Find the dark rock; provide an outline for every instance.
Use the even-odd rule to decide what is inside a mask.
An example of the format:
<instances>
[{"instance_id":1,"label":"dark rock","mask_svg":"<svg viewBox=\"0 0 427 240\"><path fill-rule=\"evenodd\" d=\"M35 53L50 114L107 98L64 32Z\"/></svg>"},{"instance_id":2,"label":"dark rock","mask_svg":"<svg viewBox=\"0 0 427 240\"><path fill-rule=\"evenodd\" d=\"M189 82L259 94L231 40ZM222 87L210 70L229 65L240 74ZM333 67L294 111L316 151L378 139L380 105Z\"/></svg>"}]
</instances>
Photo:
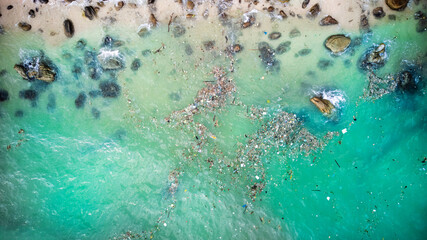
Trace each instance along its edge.
<instances>
[{"instance_id":1,"label":"dark rock","mask_svg":"<svg viewBox=\"0 0 427 240\"><path fill-rule=\"evenodd\" d=\"M40 0L38 1L42 4L46 4L50 1L48 0Z\"/></svg>"},{"instance_id":2,"label":"dark rock","mask_svg":"<svg viewBox=\"0 0 427 240\"><path fill-rule=\"evenodd\" d=\"M289 36L291 38L295 38L301 36L301 32L297 29L295 27L294 29L290 31Z\"/></svg>"},{"instance_id":3,"label":"dark rock","mask_svg":"<svg viewBox=\"0 0 427 240\"><path fill-rule=\"evenodd\" d=\"M324 59L320 59L317 64L317 67L321 70L326 70L331 67L333 66L334 62L332 60Z\"/></svg>"},{"instance_id":4,"label":"dark rock","mask_svg":"<svg viewBox=\"0 0 427 240\"><path fill-rule=\"evenodd\" d=\"M262 61L267 67L276 65L277 64L277 60L275 58L275 50L266 42L260 42L258 45L258 49L260 53L260 57Z\"/></svg>"},{"instance_id":5,"label":"dark rock","mask_svg":"<svg viewBox=\"0 0 427 240\"><path fill-rule=\"evenodd\" d=\"M73 37L74 33L74 26L71 20L67 19L63 22L64 30L64 32L67 37L69 38Z\"/></svg>"},{"instance_id":6,"label":"dark rock","mask_svg":"<svg viewBox=\"0 0 427 240\"><path fill-rule=\"evenodd\" d=\"M24 112L21 110L17 110L15 113L15 117L20 118L24 116Z\"/></svg>"},{"instance_id":7,"label":"dark rock","mask_svg":"<svg viewBox=\"0 0 427 240\"><path fill-rule=\"evenodd\" d=\"M37 100L38 94L35 90L29 89L27 90L21 90L19 93L19 97L25 99L33 101Z\"/></svg>"},{"instance_id":8,"label":"dark rock","mask_svg":"<svg viewBox=\"0 0 427 240\"><path fill-rule=\"evenodd\" d=\"M392 14L391 14L389 15L388 16L389 20L394 21L397 19L396 15Z\"/></svg>"},{"instance_id":9,"label":"dark rock","mask_svg":"<svg viewBox=\"0 0 427 240\"><path fill-rule=\"evenodd\" d=\"M417 24L416 29L417 32L423 32L427 30L427 20L425 17L424 19L420 19Z\"/></svg>"},{"instance_id":10,"label":"dark rock","mask_svg":"<svg viewBox=\"0 0 427 240\"><path fill-rule=\"evenodd\" d=\"M155 2L155 0L148 0L147 3L150 4L154 4Z\"/></svg>"},{"instance_id":11,"label":"dark rock","mask_svg":"<svg viewBox=\"0 0 427 240\"><path fill-rule=\"evenodd\" d=\"M56 106L56 99L55 95L51 93L51 94L48 95L48 100L47 109L49 112L53 112L55 110Z\"/></svg>"},{"instance_id":12,"label":"dark rock","mask_svg":"<svg viewBox=\"0 0 427 240\"><path fill-rule=\"evenodd\" d=\"M25 22L20 22L19 24L18 22L18 27L22 29L24 31L30 31L32 27L31 25Z\"/></svg>"},{"instance_id":13,"label":"dark rock","mask_svg":"<svg viewBox=\"0 0 427 240\"><path fill-rule=\"evenodd\" d=\"M397 77L396 78L397 83L397 87L401 90L405 92L411 93L415 93L417 90L417 84L416 80L412 74L408 71L404 71L400 73L399 73Z\"/></svg>"},{"instance_id":14,"label":"dark rock","mask_svg":"<svg viewBox=\"0 0 427 240\"><path fill-rule=\"evenodd\" d=\"M332 25L338 24L338 21L332 17L328 15L329 16L327 16L322 19L321 20L319 23L319 25L323 26Z\"/></svg>"},{"instance_id":15,"label":"dark rock","mask_svg":"<svg viewBox=\"0 0 427 240\"><path fill-rule=\"evenodd\" d=\"M382 7L378 7L374 9L373 8L372 14L373 12L374 17L378 19L382 18L386 15Z\"/></svg>"},{"instance_id":16,"label":"dark rock","mask_svg":"<svg viewBox=\"0 0 427 240\"><path fill-rule=\"evenodd\" d=\"M185 53L190 56L191 55L193 54L193 50L190 44L186 44L185 47Z\"/></svg>"},{"instance_id":17,"label":"dark rock","mask_svg":"<svg viewBox=\"0 0 427 240\"><path fill-rule=\"evenodd\" d=\"M94 8L95 7L90 6L86 6L85 8L84 6L84 11L85 17L86 17L91 20L92 20L97 17L97 14Z\"/></svg>"},{"instance_id":18,"label":"dark rock","mask_svg":"<svg viewBox=\"0 0 427 240\"><path fill-rule=\"evenodd\" d=\"M0 89L0 102L3 102L9 99L9 95L8 91L4 89Z\"/></svg>"},{"instance_id":19,"label":"dark rock","mask_svg":"<svg viewBox=\"0 0 427 240\"><path fill-rule=\"evenodd\" d=\"M345 36L346 35L339 34L338 35L334 35L330 36L326 39L325 44L326 48L336 54L344 51L350 46L351 40L350 38Z\"/></svg>"},{"instance_id":20,"label":"dark rock","mask_svg":"<svg viewBox=\"0 0 427 240\"><path fill-rule=\"evenodd\" d=\"M310 0L304 0L302 4L302 8L305 9L310 2Z\"/></svg>"},{"instance_id":21,"label":"dark rock","mask_svg":"<svg viewBox=\"0 0 427 240\"><path fill-rule=\"evenodd\" d=\"M185 34L186 30L183 26L179 25L175 25L173 28L172 33L173 31L173 36L176 38L183 36Z\"/></svg>"},{"instance_id":22,"label":"dark rock","mask_svg":"<svg viewBox=\"0 0 427 240\"><path fill-rule=\"evenodd\" d=\"M369 27L370 28L367 16L364 14L363 13L360 17L360 22L359 27L361 31L367 31L365 32L369 31Z\"/></svg>"},{"instance_id":23,"label":"dark rock","mask_svg":"<svg viewBox=\"0 0 427 240\"><path fill-rule=\"evenodd\" d=\"M285 53L289 51L290 49L291 42L289 41L284 42L280 43L276 49L276 54L280 55Z\"/></svg>"},{"instance_id":24,"label":"dark rock","mask_svg":"<svg viewBox=\"0 0 427 240\"><path fill-rule=\"evenodd\" d=\"M85 93L84 92L80 92L78 96L75 100L75 104L76 108L83 108L86 102L87 97Z\"/></svg>"},{"instance_id":25,"label":"dark rock","mask_svg":"<svg viewBox=\"0 0 427 240\"><path fill-rule=\"evenodd\" d=\"M92 116L96 119L99 119L100 118L100 114L101 114L99 110L95 108L92 108L91 111Z\"/></svg>"},{"instance_id":26,"label":"dark rock","mask_svg":"<svg viewBox=\"0 0 427 240\"><path fill-rule=\"evenodd\" d=\"M283 18L281 19L286 19L287 18L287 14L282 10L280 10L279 15Z\"/></svg>"},{"instance_id":27,"label":"dark rock","mask_svg":"<svg viewBox=\"0 0 427 240\"><path fill-rule=\"evenodd\" d=\"M9 10L13 9L13 5L8 5L7 8L7 10Z\"/></svg>"},{"instance_id":28,"label":"dark rock","mask_svg":"<svg viewBox=\"0 0 427 240\"><path fill-rule=\"evenodd\" d=\"M298 50L298 55L301 56L306 56L310 54L312 50L307 48L303 49L302 48L299 52Z\"/></svg>"},{"instance_id":29,"label":"dark rock","mask_svg":"<svg viewBox=\"0 0 427 240\"><path fill-rule=\"evenodd\" d=\"M114 40L111 36L107 35L106 35L103 40L103 42L102 46L105 47L112 47L114 42Z\"/></svg>"},{"instance_id":30,"label":"dark rock","mask_svg":"<svg viewBox=\"0 0 427 240\"><path fill-rule=\"evenodd\" d=\"M426 16L423 12L419 11L417 11L414 15L414 19L416 20L425 19L426 17Z\"/></svg>"},{"instance_id":31,"label":"dark rock","mask_svg":"<svg viewBox=\"0 0 427 240\"><path fill-rule=\"evenodd\" d=\"M387 0L385 1L387 5L388 6L393 10L400 11L406 8L407 4L408 4L409 0Z\"/></svg>"},{"instance_id":32,"label":"dark rock","mask_svg":"<svg viewBox=\"0 0 427 240\"><path fill-rule=\"evenodd\" d=\"M267 12L271 12L270 13L274 12L274 7L273 6L269 6L267 9Z\"/></svg>"},{"instance_id":33,"label":"dark rock","mask_svg":"<svg viewBox=\"0 0 427 240\"><path fill-rule=\"evenodd\" d=\"M203 45L206 50L212 50L215 46L215 41L206 41L202 43L204 44Z\"/></svg>"},{"instance_id":34,"label":"dark rock","mask_svg":"<svg viewBox=\"0 0 427 240\"><path fill-rule=\"evenodd\" d=\"M87 43L86 40L82 39L81 39L77 41L76 46L77 49L82 50L86 47Z\"/></svg>"},{"instance_id":35,"label":"dark rock","mask_svg":"<svg viewBox=\"0 0 427 240\"><path fill-rule=\"evenodd\" d=\"M114 98L119 96L120 95L120 91L121 89L119 85L113 82L105 81L100 83L99 87L102 92L102 96L105 98Z\"/></svg>"},{"instance_id":36,"label":"dark rock","mask_svg":"<svg viewBox=\"0 0 427 240\"><path fill-rule=\"evenodd\" d=\"M132 71L136 71L141 67L141 63L140 59L136 58L136 60L135 58L131 64L131 69Z\"/></svg>"},{"instance_id":37,"label":"dark rock","mask_svg":"<svg viewBox=\"0 0 427 240\"><path fill-rule=\"evenodd\" d=\"M318 3L316 3L316 4L312 6L307 14L307 17L310 18L316 18L320 12L321 11L320 7Z\"/></svg>"},{"instance_id":38,"label":"dark rock","mask_svg":"<svg viewBox=\"0 0 427 240\"><path fill-rule=\"evenodd\" d=\"M31 18L35 18L35 12L32 8L28 13Z\"/></svg>"},{"instance_id":39,"label":"dark rock","mask_svg":"<svg viewBox=\"0 0 427 240\"><path fill-rule=\"evenodd\" d=\"M281 33L279 32L273 32L269 34L268 37L270 40L275 40L280 38L281 37Z\"/></svg>"},{"instance_id":40,"label":"dark rock","mask_svg":"<svg viewBox=\"0 0 427 240\"><path fill-rule=\"evenodd\" d=\"M2 77L6 75L7 73L8 72L4 69L0 71L0 77Z\"/></svg>"}]
</instances>

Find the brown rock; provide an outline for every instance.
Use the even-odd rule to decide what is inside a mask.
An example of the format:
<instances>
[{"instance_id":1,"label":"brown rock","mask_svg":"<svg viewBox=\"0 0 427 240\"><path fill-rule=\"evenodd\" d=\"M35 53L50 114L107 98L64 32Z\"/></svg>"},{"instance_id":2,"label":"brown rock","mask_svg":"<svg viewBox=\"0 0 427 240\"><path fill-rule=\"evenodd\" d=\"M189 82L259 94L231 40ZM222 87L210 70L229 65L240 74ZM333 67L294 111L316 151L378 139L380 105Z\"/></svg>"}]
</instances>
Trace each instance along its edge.
<instances>
[{"instance_id":1,"label":"brown rock","mask_svg":"<svg viewBox=\"0 0 427 240\"><path fill-rule=\"evenodd\" d=\"M364 14L363 13L360 17L360 25L359 23L360 30L365 31L369 31L369 24L367 16Z\"/></svg>"},{"instance_id":2,"label":"brown rock","mask_svg":"<svg viewBox=\"0 0 427 240\"><path fill-rule=\"evenodd\" d=\"M119 1L121 2L118 2L115 6L116 11L118 11L124 7L125 3L123 1Z\"/></svg>"},{"instance_id":3,"label":"brown rock","mask_svg":"<svg viewBox=\"0 0 427 240\"><path fill-rule=\"evenodd\" d=\"M18 22L18 27L19 27L24 31L30 31L32 27L31 25L25 22L20 22L19 24Z\"/></svg>"},{"instance_id":4,"label":"brown rock","mask_svg":"<svg viewBox=\"0 0 427 240\"><path fill-rule=\"evenodd\" d=\"M255 18L252 16L250 16L248 21L243 23L242 26L242 28L246 28L251 26L255 22Z\"/></svg>"},{"instance_id":5,"label":"brown rock","mask_svg":"<svg viewBox=\"0 0 427 240\"><path fill-rule=\"evenodd\" d=\"M302 8L305 9L310 2L310 0L304 0L302 4Z\"/></svg>"},{"instance_id":6,"label":"brown rock","mask_svg":"<svg viewBox=\"0 0 427 240\"><path fill-rule=\"evenodd\" d=\"M14 68L21 77L25 79L29 79L28 78L26 74L25 68L22 65L16 64L15 63Z\"/></svg>"},{"instance_id":7,"label":"brown rock","mask_svg":"<svg viewBox=\"0 0 427 240\"><path fill-rule=\"evenodd\" d=\"M149 18L149 20L150 24L154 27L157 26L157 20L154 15L155 14L151 14Z\"/></svg>"},{"instance_id":8,"label":"brown rock","mask_svg":"<svg viewBox=\"0 0 427 240\"><path fill-rule=\"evenodd\" d=\"M24 66L23 66L19 64L15 64L14 68L18 73L20 76L26 80L33 78L49 83L55 81L56 73L49 67L44 63L42 62L39 67L38 71L27 71Z\"/></svg>"},{"instance_id":9,"label":"brown rock","mask_svg":"<svg viewBox=\"0 0 427 240\"><path fill-rule=\"evenodd\" d=\"M317 17L321 10L319 4L317 3L311 7L307 15L309 18L313 18Z\"/></svg>"},{"instance_id":10,"label":"brown rock","mask_svg":"<svg viewBox=\"0 0 427 240\"><path fill-rule=\"evenodd\" d=\"M333 105L330 101L321 97L314 97L309 100L321 111L321 112L329 115L335 107Z\"/></svg>"},{"instance_id":11,"label":"brown rock","mask_svg":"<svg viewBox=\"0 0 427 240\"><path fill-rule=\"evenodd\" d=\"M64 31L65 35L69 38L73 37L74 33L74 26L71 20L67 19L66 19L63 24L64 28Z\"/></svg>"},{"instance_id":12,"label":"brown rock","mask_svg":"<svg viewBox=\"0 0 427 240\"><path fill-rule=\"evenodd\" d=\"M274 7L272 6L271 6L267 8L268 13L269 12L273 12L274 11Z\"/></svg>"},{"instance_id":13,"label":"brown rock","mask_svg":"<svg viewBox=\"0 0 427 240\"><path fill-rule=\"evenodd\" d=\"M283 19L287 18L287 14L282 10L280 10L279 14Z\"/></svg>"},{"instance_id":14,"label":"brown rock","mask_svg":"<svg viewBox=\"0 0 427 240\"><path fill-rule=\"evenodd\" d=\"M351 42L351 39L341 34L337 34L339 35L333 35L327 38L325 42L325 46L331 51L336 54L344 51L347 49Z\"/></svg>"},{"instance_id":15,"label":"brown rock","mask_svg":"<svg viewBox=\"0 0 427 240\"><path fill-rule=\"evenodd\" d=\"M327 16L322 19L321 20L319 23L319 25L323 26L332 25L338 24L338 21L332 17L328 15L329 16Z\"/></svg>"},{"instance_id":16,"label":"brown rock","mask_svg":"<svg viewBox=\"0 0 427 240\"><path fill-rule=\"evenodd\" d=\"M191 0L188 0L187 3L187 9L193 10L195 5Z\"/></svg>"},{"instance_id":17,"label":"brown rock","mask_svg":"<svg viewBox=\"0 0 427 240\"><path fill-rule=\"evenodd\" d=\"M385 1L388 6L393 10L395 10L399 11L405 9L409 1L410 0L387 0Z\"/></svg>"},{"instance_id":18,"label":"brown rock","mask_svg":"<svg viewBox=\"0 0 427 240\"><path fill-rule=\"evenodd\" d=\"M193 14L187 14L186 17L187 19L191 19L195 17L195 15Z\"/></svg>"},{"instance_id":19,"label":"brown rock","mask_svg":"<svg viewBox=\"0 0 427 240\"><path fill-rule=\"evenodd\" d=\"M378 7L372 10L374 11L372 12L375 18L379 19L380 18L384 17L386 15L382 7Z\"/></svg>"},{"instance_id":20,"label":"brown rock","mask_svg":"<svg viewBox=\"0 0 427 240\"><path fill-rule=\"evenodd\" d=\"M104 7L105 6L104 2L100 1L102 2L97 2L97 5L100 7Z\"/></svg>"}]
</instances>

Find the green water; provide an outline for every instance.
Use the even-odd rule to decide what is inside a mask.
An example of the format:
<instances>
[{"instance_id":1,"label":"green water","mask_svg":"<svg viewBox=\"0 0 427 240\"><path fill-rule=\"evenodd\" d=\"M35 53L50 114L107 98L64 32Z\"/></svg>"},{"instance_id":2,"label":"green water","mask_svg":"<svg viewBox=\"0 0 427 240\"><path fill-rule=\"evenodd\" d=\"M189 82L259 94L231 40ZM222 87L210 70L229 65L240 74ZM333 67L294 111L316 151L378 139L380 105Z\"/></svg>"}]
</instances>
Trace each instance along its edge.
<instances>
[{"instance_id":1,"label":"green water","mask_svg":"<svg viewBox=\"0 0 427 240\"><path fill-rule=\"evenodd\" d=\"M416 33L414 20L387 22L372 29L373 33L362 37L358 32L346 33L354 40L361 36L361 43L340 56L331 56L322 44L330 34L342 32L336 28L319 29L308 25L296 26L302 34L297 38L289 38L288 33L295 27L289 23L272 22L265 16L258 16L261 27L241 30L234 25L209 24L203 21L189 25L184 36L176 38L163 25L152 31L148 37L140 38L133 29L112 27L82 33L57 46L51 46L34 34L10 32L0 36L0 68L7 71L1 77L0 88L9 91L9 100L0 103L0 216L0 239L95 239L124 238L127 232L162 239L339 239L423 239L427 231L427 223L425 143L427 139L427 110L425 90L421 81L417 93L394 92L375 100L363 97L368 84L367 74L357 67L359 57L373 44L386 43L389 58L383 68L376 70L377 75L396 74L408 66L419 66L418 75L426 78L426 33ZM246 162L246 168L240 165L243 158L237 152L245 147L250 139L256 137L259 129L281 111L296 113L306 129L319 138L331 130L339 133L322 148L309 153L301 152L291 146L269 147L260 156L261 164ZM165 122L164 118L190 104L207 81L216 81L211 70L221 66L235 83L236 91L226 105L214 111L203 111L194 117L194 121L205 125L212 136L198 151L195 123L180 125ZM58 80L39 92L38 99L33 103L19 97L19 91L30 88L31 84L23 80L13 69L22 54L31 50L41 50L58 67ZM84 51L93 50L97 55L106 34L125 42L118 49L125 58L126 68L115 73L104 72L99 80L91 80L84 62ZM332 120L321 114L309 100L314 91L339 90L346 100L339 103L339 114ZM267 41L275 48L279 43L291 40L291 51L275 57L280 63L280 71L267 70L261 62L257 48L260 41ZM100 82L106 80L115 81L122 87L118 98L89 97L89 91L97 90ZM223 51L231 41L242 44L243 51L234 55L234 72L229 71L231 58ZM249 189L263 170L265 188L252 200ZM248 117L250 107L265 108L266 114L261 120L254 120ZM175 193L169 193L171 181L168 177L173 170L179 172L179 185ZM74 102L81 90L88 96L84 107L77 109ZM325 70L317 67L319 59L330 60L334 64ZM129 69L134 58L141 59L141 68L136 72ZM265 34L274 31L283 32L279 40L269 40ZM85 50L76 50L75 46L80 37L88 41ZM203 41L216 40L214 50L204 50ZM304 47L312 50L307 56L294 56ZM81 66L82 74L72 74L73 65ZM184 50L187 43L192 46L193 53L190 57ZM226 44L224 33L234 32ZM91 109L95 109L101 114L97 119ZM17 111L22 111L23 117L16 116ZM148 49L151 54L141 54Z\"/></svg>"}]
</instances>

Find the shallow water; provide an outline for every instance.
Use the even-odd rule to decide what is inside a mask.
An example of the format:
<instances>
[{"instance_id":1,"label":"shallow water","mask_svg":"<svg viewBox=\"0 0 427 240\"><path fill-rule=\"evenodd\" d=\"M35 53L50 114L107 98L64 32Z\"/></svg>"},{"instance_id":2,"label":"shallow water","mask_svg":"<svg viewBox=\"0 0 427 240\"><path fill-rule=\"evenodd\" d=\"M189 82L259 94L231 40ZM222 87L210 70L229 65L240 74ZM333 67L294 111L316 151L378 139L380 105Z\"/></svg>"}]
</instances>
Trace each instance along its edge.
<instances>
[{"instance_id":1,"label":"shallow water","mask_svg":"<svg viewBox=\"0 0 427 240\"><path fill-rule=\"evenodd\" d=\"M262 26L240 30L237 22L211 24L202 21L188 25L184 36L176 37L163 26L153 29L148 36L142 38L126 27L107 27L80 34L58 46L49 46L36 35L12 32L0 36L0 68L7 71L1 78L0 87L9 91L9 100L0 103L0 138L1 170L0 219L1 239L98 239L127 237L126 233L163 239L201 239L205 238L270 239L282 238L297 239L358 239L363 238L422 239L426 232L426 158L427 109L424 82L420 82L417 93L394 92L377 99L363 97L368 84L367 73L358 68L359 57L374 44L385 43L389 57L384 67L375 71L379 77L397 73L411 66L418 66L417 75L426 79L426 52L425 33L416 33L414 20L389 22L372 29L372 34L347 33L354 41L359 38L360 45L354 45L340 56L333 56L322 46L328 35L341 32L336 28L319 29L308 25L272 21L261 13L257 18ZM260 136L261 127L283 111L295 113L305 128L320 139L330 130L339 133L322 147L311 152L302 152L290 142L287 146L274 146L266 140L259 142L258 163L251 162L238 153ZM212 70L220 66L235 83L236 91L223 107L211 111L207 109L194 116L194 123L185 124L163 120L173 112L191 105L199 90L215 79ZM57 66L58 80L48 85L24 81L12 68L25 54L39 49ZM102 48L103 37L108 34L114 39L123 41L123 45L111 49L119 50L125 61L125 68L118 71L101 71L97 80L91 79L85 60L85 51L93 51L94 57L107 48ZM258 43L266 40L274 49L282 42L291 41L290 50L282 55L274 55L280 66L266 69L259 58ZM322 115L308 99L319 92L332 93L330 100L338 107L333 119ZM98 97L100 83L105 81L114 82L121 86L118 98ZM29 88L35 89L39 95L34 102L20 98L19 91ZM231 43L240 43L244 49L231 57L223 50ZM252 106L265 109L264 117L254 120L249 117ZM177 192L170 192L172 171L179 172ZM251 194L250 188L258 182L266 186L254 198ZM77 109L75 101L82 91L86 97L82 106ZM267 34L278 30L283 36L277 40L269 40ZM141 67L136 71L130 70L134 58L140 59ZM199 132L195 123L202 123L207 129L206 138ZM88 45L82 50L75 47L78 39L85 39ZM290 38L288 32L297 27L302 36ZM204 41L216 40L213 49L207 51ZM329 67L319 67L319 60L329 63ZM312 50L302 57L301 49ZM193 53L189 55L187 44L191 46Z\"/></svg>"}]
</instances>

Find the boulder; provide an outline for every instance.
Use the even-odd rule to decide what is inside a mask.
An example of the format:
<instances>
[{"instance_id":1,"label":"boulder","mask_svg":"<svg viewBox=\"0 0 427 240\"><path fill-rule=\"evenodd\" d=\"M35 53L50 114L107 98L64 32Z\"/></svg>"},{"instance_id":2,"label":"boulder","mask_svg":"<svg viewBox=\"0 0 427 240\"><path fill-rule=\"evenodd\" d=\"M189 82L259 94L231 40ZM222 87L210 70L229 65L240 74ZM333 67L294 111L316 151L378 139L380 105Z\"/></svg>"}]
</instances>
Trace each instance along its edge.
<instances>
[{"instance_id":1,"label":"boulder","mask_svg":"<svg viewBox=\"0 0 427 240\"><path fill-rule=\"evenodd\" d=\"M391 8L393 10L400 11L406 8L407 4L408 4L409 0L387 0L385 1L387 5L387 6Z\"/></svg>"},{"instance_id":2,"label":"boulder","mask_svg":"<svg viewBox=\"0 0 427 240\"><path fill-rule=\"evenodd\" d=\"M337 34L339 35L334 35L330 36L326 39L325 44L326 48L336 54L345 51L349 46L351 42L351 39L341 34Z\"/></svg>"},{"instance_id":3,"label":"boulder","mask_svg":"<svg viewBox=\"0 0 427 240\"><path fill-rule=\"evenodd\" d=\"M330 101L319 96L320 97L314 97L309 100L323 113L328 115L332 113L332 111L335 107L333 105Z\"/></svg>"},{"instance_id":4,"label":"boulder","mask_svg":"<svg viewBox=\"0 0 427 240\"><path fill-rule=\"evenodd\" d=\"M338 21L329 15L320 20L319 25L322 26L333 25L338 24Z\"/></svg>"},{"instance_id":5,"label":"boulder","mask_svg":"<svg viewBox=\"0 0 427 240\"><path fill-rule=\"evenodd\" d=\"M24 31L30 31L32 27L31 25L25 22L20 22L19 24L18 22L18 27L22 29Z\"/></svg>"},{"instance_id":6,"label":"boulder","mask_svg":"<svg viewBox=\"0 0 427 240\"><path fill-rule=\"evenodd\" d=\"M373 12L374 17L378 19L382 18L386 15L382 7L378 7L374 9L373 8L372 14Z\"/></svg>"},{"instance_id":7,"label":"boulder","mask_svg":"<svg viewBox=\"0 0 427 240\"><path fill-rule=\"evenodd\" d=\"M63 22L64 30L64 32L67 37L69 38L73 37L74 33L74 26L71 20L67 19Z\"/></svg>"},{"instance_id":8,"label":"boulder","mask_svg":"<svg viewBox=\"0 0 427 240\"><path fill-rule=\"evenodd\" d=\"M23 79L31 81L35 79L36 79L49 83L55 81L56 75L55 71L49 67L46 63L42 62L38 65L38 69L29 69L24 66L20 64L15 64L14 68Z\"/></svg>"},{"instance_id":9,"label":"boulder","mask_svg":"<svg viewBox=\"0 0 427 240\"><path fill-rule=\"evenodd\" d=\"M369 50L367 52L364 56L362 56L360 63L360 67L365 70L372 69L376 69L381 67L384 66L385 62L387 58L386 49L386 45L382 42L378 47L372 48Z\"/></svg>"},{"instance_id":10,"label":"boulder","mask_svg":"<svg viewBox=\"0 0 427 240\"><path fill-rule=\"evenodd\" d=\"M307 17L312 18L316 18L320 12L321 11L320 7L318 3L316 3L316 4L312 6L307 14Z\"/></svg>"},{"instance_id":11,"label":"boulder","mask_svg":"<svg viewBox=\"0 0 427 240\"><path fill-rule=\"evenodd\" d=\"M279 32L273 32L269 34L268 37L270 40L275 40L281 37L281 33Z\"/></svg>"}]
</instances>

